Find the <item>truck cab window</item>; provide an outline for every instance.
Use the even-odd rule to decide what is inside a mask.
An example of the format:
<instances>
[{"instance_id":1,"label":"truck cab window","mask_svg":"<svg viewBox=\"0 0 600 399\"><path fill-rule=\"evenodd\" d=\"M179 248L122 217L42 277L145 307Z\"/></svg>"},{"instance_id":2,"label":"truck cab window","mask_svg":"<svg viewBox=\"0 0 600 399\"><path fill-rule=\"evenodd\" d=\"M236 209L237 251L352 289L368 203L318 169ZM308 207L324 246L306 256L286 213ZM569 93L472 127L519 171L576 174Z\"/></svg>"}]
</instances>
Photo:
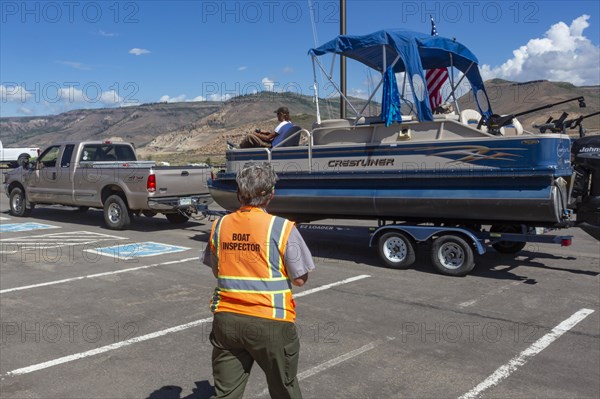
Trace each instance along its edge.
<instances>
[{"instance_id":1,"label":"truck cab window","mask_svg":"<svg viewBox=\"0 0 600 399\"><path fill-rule=\"evenodd\" d=\"M60 146L53 146L49 148L39 157L39 162L41 162L44 166L45 167L55 167L58 156L60 152Z\"/></svg>"},{"instance_id":2,"label":"truck cab window","mask_svg":"<svg viewBox=\"0 0 600 399\"><path fill-rule=\"evenodd\" d=\"M61 165L59 165L63 168L67 168L70 166L70 162L72 157L73 149L74 151L74 145L72 144L68 144L70 145L66 145L66 146L61 159Z\"/></svg>"}]
</instances>

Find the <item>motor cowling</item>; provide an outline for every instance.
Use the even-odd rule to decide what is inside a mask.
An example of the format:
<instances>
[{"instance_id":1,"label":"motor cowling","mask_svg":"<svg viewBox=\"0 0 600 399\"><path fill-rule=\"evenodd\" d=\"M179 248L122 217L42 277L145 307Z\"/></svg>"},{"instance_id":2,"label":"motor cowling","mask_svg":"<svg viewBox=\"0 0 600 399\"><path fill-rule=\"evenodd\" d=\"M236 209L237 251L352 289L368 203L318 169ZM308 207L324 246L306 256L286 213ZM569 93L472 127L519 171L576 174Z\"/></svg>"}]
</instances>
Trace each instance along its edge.
<instances>
[{"instance_id":1,"label":"motor cowling","mask_svg":"<svg viewBox=\"0 0 600 399\"><path fill-rule=\"evenodd\" d=\"M572 200L571 206L576 214L576 221L579 226L595 238L600 240L600 135L596 135L577 139L572 144L571 149L572 163L575 174L575 179L571 196Z\"/></svg>"}]
</instances>

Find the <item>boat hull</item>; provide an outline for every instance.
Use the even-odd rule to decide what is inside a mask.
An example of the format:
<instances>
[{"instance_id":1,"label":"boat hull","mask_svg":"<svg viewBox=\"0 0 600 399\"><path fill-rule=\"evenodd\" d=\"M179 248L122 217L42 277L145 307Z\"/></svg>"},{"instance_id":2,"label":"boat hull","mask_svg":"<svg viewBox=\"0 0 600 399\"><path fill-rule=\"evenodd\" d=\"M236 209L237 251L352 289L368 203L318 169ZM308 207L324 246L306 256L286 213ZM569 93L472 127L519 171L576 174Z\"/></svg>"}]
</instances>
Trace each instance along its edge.
<instances>
[{"instance_id":1,"label":"boat hull","mask_svg":"<svg viewBox=\"0 0 600 399\"><path fill-rule=\"evenodd\" d=\"M278 173L275 197L268 207L269 212L298 221L310 221L333 218L364 219L450 223L521 223L539 226L559 226L567 223L568 181L572 172L569 161L569 139L558 135L551 137L487 140L484 144L477 142L437 143L437 146L426 143L390 146L350 146L331 148L313 148L311 156L313 169L307 172L306 148L272 152L271 161ZM239 205L236 192L235 172L249 161L267 160L261 151L235 151L228 154L228 168L209 182L209 189L215 201L227 210L235 210Z\"/></svg>"}]
</instances>

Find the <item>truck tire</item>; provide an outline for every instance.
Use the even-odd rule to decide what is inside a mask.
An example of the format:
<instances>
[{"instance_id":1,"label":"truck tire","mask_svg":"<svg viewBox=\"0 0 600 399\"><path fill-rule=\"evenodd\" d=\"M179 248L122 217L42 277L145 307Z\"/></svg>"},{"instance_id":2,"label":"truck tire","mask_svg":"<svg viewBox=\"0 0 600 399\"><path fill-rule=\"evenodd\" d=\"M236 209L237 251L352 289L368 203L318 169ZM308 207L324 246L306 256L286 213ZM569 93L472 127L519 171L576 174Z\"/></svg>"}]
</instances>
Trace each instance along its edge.
<instances>
[{"instance_id":1,"label":"truck tire","mask_svg":"<svg viewBox=\"0 0 600 399\"><path fill-rule=\"evenodd\" d=\"M30 216L31 212L34 207L34 204L27 204L26 194L23 189L19 187L15 187L10 191L10 195L9 199L10 203L10 214L14 216L21 217L25 217Z\"/></svg>"},{"instance_id":2,"label":"truck tire","mask_svg":"<svg viewBox=\"0 0 600 399\"><path fill-rule=\"evenodd\" d=\"M29 163L30 157L28 154L20 154L17 160L17 166L22 166L24 167Z\"/></svg>"},{"instance_id":3,"label":"truck tire","mask_svg":"<svg viewBox=\"0 0 600 399\"><path fill-rule=\"evenodd\" d=\"M432 245L431 254L432 263L436 270L442 274L453 276L463 276L469 273L475 267L473 250L469 244L461 237L457 235L449 234L440 237L434 240Z\"/></svg>"},{"instance_id":4,"label":"truck tire","mask_svg":"<svg viewBox=\"0 0 600 399\"><path fill-rule=\"evenodd\" d=\"M388 232L380 237L378 241L378 246L379 254L386 267L397 269L405 269L414 263L416 258L413 240L405 234L401 232Z\"/></svg>"},{"instance_id":5,"label":"truck tire","mask_svg":"<svg viewBox=\"0 0 600 399\"><path fill-rule=\"evenodd\" d=\"M128 227L131 223L132 214L130 210L129 210L125 201L121 196L114 194L108 197L104 204L104 219L108 228L114 230L122 230Z\"/></svg>"},{"instance_id":6,"label":"truck tire","mask_svg":"<svg viewBox=\"0 0 600 399\"><path fill-rule=\"evenodd\" d=\"M526 242L499 241L491 245L498 252L504 254L515 254L521 251L526 246ZM514 233L516 234L521 233L521 227L518 225L492 225L489 232L506 233Z\"/></svg>"},{"instance_id":7,"label":"truck tire","mask_svg":"<svg viewBox=\"0 0 600 399\"><path fill-rule=\"evenodd\" d=\"M179 213L168 213L165 215L169 222L173 224L181 224L185 223L189 220L189 216Z\"/></svg>"}]
</instances>

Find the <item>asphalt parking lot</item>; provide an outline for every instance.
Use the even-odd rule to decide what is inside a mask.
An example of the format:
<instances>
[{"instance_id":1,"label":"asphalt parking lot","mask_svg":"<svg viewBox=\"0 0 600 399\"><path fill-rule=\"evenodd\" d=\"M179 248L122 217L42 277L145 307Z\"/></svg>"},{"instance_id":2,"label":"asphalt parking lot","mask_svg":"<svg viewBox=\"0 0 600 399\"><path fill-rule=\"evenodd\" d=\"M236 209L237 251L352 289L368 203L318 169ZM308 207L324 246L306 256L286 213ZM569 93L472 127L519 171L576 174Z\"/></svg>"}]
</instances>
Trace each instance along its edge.
<instances>
[{"instance_id":1,"label":"asphalt parking lot","mask_svg":"<svg viewBox=\"0 0 600 399\"><path fill-rule=\"evenodd\" d=\"M541 244L528 245L518 256L490 252L478 258L475 270L463 279L437 275L426 255L419 255L415 266L405 271L382 268L374 250L367 247L368 238L363 230L342 237L330 231L316 229L303 232L318 266L304 287L295 290L302 350L298 373L304 398L598 398L600 394L600 251L598 242L576 228L562 233L574 234L572 247ZM28 219L9 216L7 197L0 195L0 398L208 398L212 392L209 298L216 283L211 271L197 260L208 239L210 220L192 221L182 226L171 225L164 217L136 218L131 230L114 231L104 228L101 210L78 213L71 208L37 207ZM245 393L248 398L268 398L263 372L256 365Z\"/></svg>"}]
</instances>

